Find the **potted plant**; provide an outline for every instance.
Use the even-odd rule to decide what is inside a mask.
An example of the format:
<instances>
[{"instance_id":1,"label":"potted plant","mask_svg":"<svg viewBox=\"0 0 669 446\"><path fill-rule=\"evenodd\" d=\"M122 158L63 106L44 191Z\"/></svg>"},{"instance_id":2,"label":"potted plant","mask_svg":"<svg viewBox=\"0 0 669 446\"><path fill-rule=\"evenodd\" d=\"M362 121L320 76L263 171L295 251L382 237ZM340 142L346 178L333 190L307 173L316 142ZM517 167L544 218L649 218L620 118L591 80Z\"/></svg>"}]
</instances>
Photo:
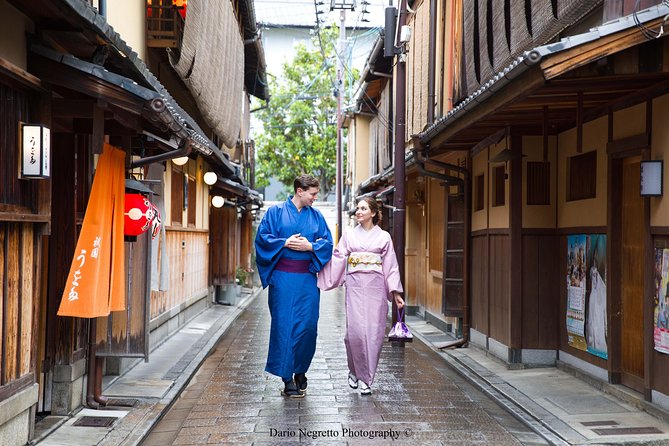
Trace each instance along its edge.
<instances>
[{"instance_id":1,"label":"potted plant","mask_svg":"<svg viewBox=\"0 0 669 446\"><path fill-rule=\"evenodd\" d=\"M241 286L246 287L251 287L251 283L250 280L253 273L253 268L239 266L236 270L236 283Z\"/></svg>"}]
</instances>

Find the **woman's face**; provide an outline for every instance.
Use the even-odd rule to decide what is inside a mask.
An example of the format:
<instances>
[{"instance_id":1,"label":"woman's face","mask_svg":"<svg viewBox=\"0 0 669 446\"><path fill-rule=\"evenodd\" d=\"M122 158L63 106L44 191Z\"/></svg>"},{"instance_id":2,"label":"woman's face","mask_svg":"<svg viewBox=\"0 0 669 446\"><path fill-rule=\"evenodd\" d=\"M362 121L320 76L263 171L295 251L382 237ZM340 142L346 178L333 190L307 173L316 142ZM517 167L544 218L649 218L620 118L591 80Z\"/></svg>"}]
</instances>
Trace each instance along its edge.
<instances>
[{"instance_id":1,"label":"woman's face","mask_svg":"<svg viewBox=\"0 0 669 446\"><path fill-rule=\"evenodd\" d=\"M364 199L358 202L355 214L357 222L361 224L371 221L375 214L371 210L368 204Z\"/></svg>"}]
</instances>

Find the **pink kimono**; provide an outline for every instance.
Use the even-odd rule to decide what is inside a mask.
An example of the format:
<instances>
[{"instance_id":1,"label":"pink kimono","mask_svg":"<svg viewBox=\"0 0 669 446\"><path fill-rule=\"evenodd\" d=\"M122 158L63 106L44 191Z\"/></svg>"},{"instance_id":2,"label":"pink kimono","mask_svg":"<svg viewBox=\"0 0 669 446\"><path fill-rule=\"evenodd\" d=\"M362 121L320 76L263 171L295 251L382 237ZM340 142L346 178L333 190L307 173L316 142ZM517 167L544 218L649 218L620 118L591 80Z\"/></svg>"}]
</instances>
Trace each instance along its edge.
<instances>
[{"instance_id":1,"label":"pink kimono","mask_svg":"<svg viewBox=\"0 0 669 446\"><path fill-rule=\"evenodd\" d=\"M349 370L360 380L368 385L373 383L385 335L386 320L388 312L388 302L392 297L392 292L403 292L398 265L390 234L375 225L369 232L359 225L344 233L335 250L331 259L318 274L318 287L322 290L329 290L346 283L346 333L344 341L346 347Z\"/></svg>"}]
</instances>

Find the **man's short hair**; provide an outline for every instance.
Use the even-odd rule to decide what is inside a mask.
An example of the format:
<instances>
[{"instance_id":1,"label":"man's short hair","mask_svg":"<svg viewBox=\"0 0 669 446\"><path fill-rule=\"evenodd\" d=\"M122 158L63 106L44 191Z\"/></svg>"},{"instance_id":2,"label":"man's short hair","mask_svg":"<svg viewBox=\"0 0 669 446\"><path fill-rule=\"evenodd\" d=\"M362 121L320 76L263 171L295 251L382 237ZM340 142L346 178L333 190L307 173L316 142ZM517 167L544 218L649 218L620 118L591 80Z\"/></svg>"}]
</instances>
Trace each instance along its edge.
<instances>
[{"instance_id":1,"label":"man's short hair","mask_svg":"<svg viewBox=\"0 0 669 446\"><path fill-rule=\"evenodd\" d=\"M312 187L320 188L320 181L311 175L303 174L299 176L294 180L294 192L297 192L297 189L300 188L306 191L308 189Z\"/></svg>"}]
</instances>

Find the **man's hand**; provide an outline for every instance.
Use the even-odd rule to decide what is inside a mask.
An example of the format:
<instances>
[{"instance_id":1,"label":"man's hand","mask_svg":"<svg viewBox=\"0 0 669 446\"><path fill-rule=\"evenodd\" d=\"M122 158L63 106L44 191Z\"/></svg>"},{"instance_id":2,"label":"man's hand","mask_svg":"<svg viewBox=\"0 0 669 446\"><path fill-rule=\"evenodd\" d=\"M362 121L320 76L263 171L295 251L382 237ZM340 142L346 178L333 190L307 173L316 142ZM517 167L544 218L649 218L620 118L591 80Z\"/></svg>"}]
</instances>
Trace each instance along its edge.
<instances>
[{"instance_id":1,"label":"man's hand","mask_svg":"<svg viewBox=\"0 0 669 446\"><path fill-rule=\"evenodd\" d=\"M299 233L291 236L287 239L284 246L290 249L297 251L313 251L313 247L311 243L304 237L302 237Z\"/></svg>"}]
</instances>

